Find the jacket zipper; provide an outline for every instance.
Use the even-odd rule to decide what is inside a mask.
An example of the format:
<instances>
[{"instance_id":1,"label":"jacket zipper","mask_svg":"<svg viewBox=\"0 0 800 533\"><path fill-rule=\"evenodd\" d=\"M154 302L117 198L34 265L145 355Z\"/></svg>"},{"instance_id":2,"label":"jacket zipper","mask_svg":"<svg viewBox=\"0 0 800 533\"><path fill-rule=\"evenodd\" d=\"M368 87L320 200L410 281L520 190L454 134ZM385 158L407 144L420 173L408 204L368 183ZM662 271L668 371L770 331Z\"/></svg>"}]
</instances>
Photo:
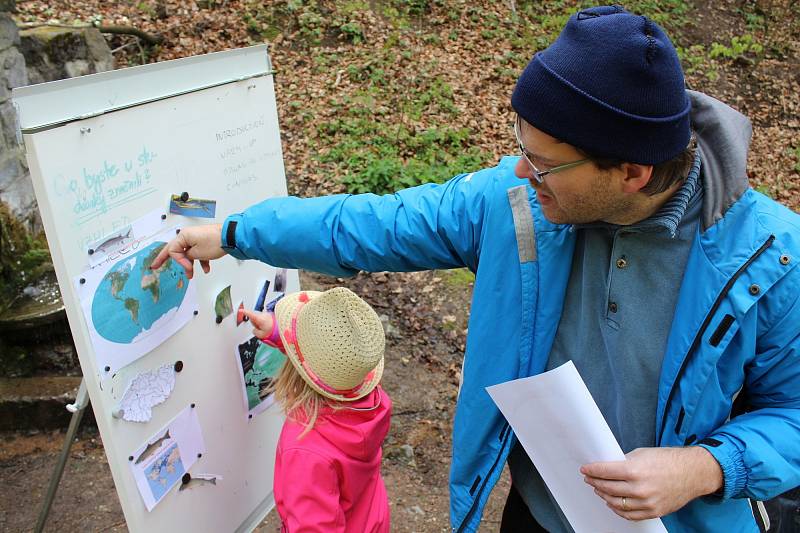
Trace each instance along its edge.
<instances>
[{"instance_id":1,"label":"jacket zipper","mask_svg":"<svg viewBox=\"0 0 800 533\"><path fill-rule=\"evenodd\" d=\"M468 524L477 507L479 500L488 480L497 466L500 458L502 454L502 450L505 446L506 442L511 431L506 431L503 439L501 443L501 453L498 454L492 466L483 479L480 487L476 492L476 496L474 497L472 505L468 512L465 516L458 528L453 530L457 533L461 533L464 529L465 525ZM508 428L508 424L505 424L504 429L501 430L501 434Z\"/></svg>"},{"instance_id":2,"label":"jacket zipper","mask_svg":"<svg viewBox=\"0 0 800 533\"><path fill-rule=\"evenodd\" d=\"M765 242L733 275L724 286L720 294L715 301L710 311L706 316L688 351L674 380L672 385L665 405L659 430L659 442L660 444L666 426L666 422L669 412L669 408L681 376L685 371L692 353L695 351L718 308L731 289L733 285L749 266L769 248L775 240L775 236L771 235Z\"/></svg>"}]
</instances>

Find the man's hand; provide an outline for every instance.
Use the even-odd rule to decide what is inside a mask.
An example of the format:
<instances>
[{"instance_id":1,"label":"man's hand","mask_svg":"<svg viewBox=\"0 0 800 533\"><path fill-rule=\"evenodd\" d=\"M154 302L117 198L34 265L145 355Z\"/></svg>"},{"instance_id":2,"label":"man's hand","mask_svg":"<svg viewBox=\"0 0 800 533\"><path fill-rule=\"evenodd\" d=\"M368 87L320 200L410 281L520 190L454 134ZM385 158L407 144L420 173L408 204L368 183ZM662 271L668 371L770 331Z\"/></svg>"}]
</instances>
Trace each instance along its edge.
<instances>
[{"instance_id":1,"label":"man's hand","mask_svg":"<svg viewBox=\"0 0 800 533\"><path fill-rule=\"evenodd\" d=\"M221 235L222 227L219 223L214 225L194 226L183 228L172 241L165 246L151 264L151 269L157 269L169 258L173 259L184 268L189 278L193 278L193 260L199 260L202 270L206 273L210 272L210 266L209 261L223 256L227 253L221 248Z\"/></svg>"},{"instance_id":2,"label":"man's hand","mask_svg":"<svg viewBox=\"0 0 800 533\"><path fill-rule=\"evenodd\" d=\"M716 491L723 486L723 476L720 466L711 454L701 446L680 448L639 448L627 454L625 461L591 463L580 467L585 480L616 514L630 520L641 520L663 516L678 510L691 500Z\"/></svg>"}]
</instances>

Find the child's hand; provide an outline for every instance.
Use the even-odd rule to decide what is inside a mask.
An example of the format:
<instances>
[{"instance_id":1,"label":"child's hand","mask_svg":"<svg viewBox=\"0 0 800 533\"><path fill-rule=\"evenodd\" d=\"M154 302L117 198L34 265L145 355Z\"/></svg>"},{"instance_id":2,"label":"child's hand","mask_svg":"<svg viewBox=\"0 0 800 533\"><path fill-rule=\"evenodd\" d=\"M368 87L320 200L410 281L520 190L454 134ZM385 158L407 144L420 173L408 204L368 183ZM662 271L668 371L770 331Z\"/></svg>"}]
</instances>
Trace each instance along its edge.
<instances>
[{"instance_id":1,"label":"child's hand","mask_svg":"<svg viewBox=\"0 0 800 533\"><path fill-rule=\"evenodd\" d=\"M275 317L273 313L252 311L244 309L244 313L250 321L253 326L253 335L260 339L264 339L269 338L273 330Z\"/></svg>"}]
</instances>

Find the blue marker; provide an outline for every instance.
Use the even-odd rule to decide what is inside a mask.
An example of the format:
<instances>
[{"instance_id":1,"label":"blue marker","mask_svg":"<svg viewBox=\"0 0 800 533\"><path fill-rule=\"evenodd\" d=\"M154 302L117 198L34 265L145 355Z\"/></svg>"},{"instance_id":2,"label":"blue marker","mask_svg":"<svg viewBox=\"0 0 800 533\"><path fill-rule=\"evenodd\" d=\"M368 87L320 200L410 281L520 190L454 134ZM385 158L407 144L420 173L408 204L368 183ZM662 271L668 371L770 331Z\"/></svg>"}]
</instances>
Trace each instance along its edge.
<instances>
[{"instance_id":1,"label":"blue marker","mask_svg":"<svg viewBox=\"0 0 800 533\"><path fill-rule=\"evenodd\" d=\"M259 312L263 312L265 303L266 296L270 285L270 280L266 280L262 288L254 309Z\"/></svg>"}]
</instances>

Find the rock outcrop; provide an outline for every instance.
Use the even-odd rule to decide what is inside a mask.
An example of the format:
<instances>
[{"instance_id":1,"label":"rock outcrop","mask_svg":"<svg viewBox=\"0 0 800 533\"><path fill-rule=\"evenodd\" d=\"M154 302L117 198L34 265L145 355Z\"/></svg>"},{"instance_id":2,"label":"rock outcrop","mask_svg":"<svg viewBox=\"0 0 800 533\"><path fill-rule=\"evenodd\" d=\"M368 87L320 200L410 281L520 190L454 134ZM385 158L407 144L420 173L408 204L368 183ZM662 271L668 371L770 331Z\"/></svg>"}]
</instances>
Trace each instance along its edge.
<instances>
[{"instance_id":1,"label":"rock outcrop","mask_svg":"<svg viewBox=\"0 0 800 533\"><path fill-rule=\"evenodd\" d=\"M10 14L15 2L4 0L0 2L0 183L0 198L10 206L12 210L23 218L37 218L35 199L22 148L19 144L16 113L10 99L12 89L29 83L24 57L18 49L21 43L19 31Z\"/></svg>"},{"instance_id":2,"label":"rock outcrop","mask_svg":"<svg viewBox=\"0 0 800 533\"><path fill-rule=\"evenodd\" d=\"M43 26L21 31L21 51L25 58L29 82L33 84L62 79L111 70L114 68L114 61L110 49L101 33L95 28L87 28L75 29L51 26Z\"/></svg>"}]
</instances>

